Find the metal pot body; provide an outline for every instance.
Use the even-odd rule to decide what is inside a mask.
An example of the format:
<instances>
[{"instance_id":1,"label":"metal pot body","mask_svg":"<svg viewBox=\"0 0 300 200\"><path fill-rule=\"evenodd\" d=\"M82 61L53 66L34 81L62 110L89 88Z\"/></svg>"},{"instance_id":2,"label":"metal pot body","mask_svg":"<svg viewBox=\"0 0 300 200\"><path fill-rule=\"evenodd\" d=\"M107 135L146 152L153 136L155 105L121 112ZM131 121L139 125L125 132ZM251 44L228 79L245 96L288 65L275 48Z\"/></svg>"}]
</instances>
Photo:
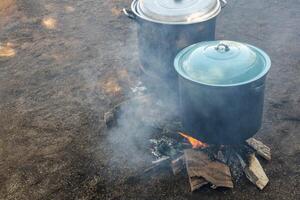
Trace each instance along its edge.
<instances>
[{"instance_id":1,"label":"metal pot body","mask_svg":"<svg viewBox=\"0 0 300 200\"><path fill-rule=\"evenodd\" d=\"M157 78L172 84L177 84L177 75L174 69L173 65L174 59L177 53L184 48L192 44L202 41L207 41L215 39L215 33L216 17L204 22L197 23L191 24L182 24L178 25L172 24L163 24L157 23L150 21L137 17L138 27L137 26L138 36L139 57L141 65L144 72L152 77Z\"/></svg>"},{"instance_id":2,"label":"metal pot body","mask_svg":"<svg viewBox=\"0 0 300 200\"><path fill-rule=\"evenodd\" d=\"M253 136L260 129L262 121L264 94L266 75L259 79L246 84L234 86L209 86L196 83L179 76L180 109L183 122L184 131L195 138L210 144L237 144L245 142L245 140Z\"/></svg>"},{"instance_id":3,"label":"metal pot body","mask_svg":"<svg viewBox=\"0 0 300 200\"><path fill-rule=\"evenodd\" d=\"M178 52L186 47L198 42L205 41L210 41L215 39L215 33L216 19L219 13L208 19L197 22L168 22L152 20L139 13L138 8L139 0L134 0L131 5L131 10L129 10L124 8L123 11L127 16L137 22L137 29L138 43L140 66L145 75L152 79L156 79L155 82L162 86L162 82L171 87L171 89L177 88L178 83L177 78L177 74L174 69L173 62L175 57ZM222 8L226 6L226 1L222 0L222 4ZM153 81L149 80L153 83Z\"/></svg>"}]
</instances>

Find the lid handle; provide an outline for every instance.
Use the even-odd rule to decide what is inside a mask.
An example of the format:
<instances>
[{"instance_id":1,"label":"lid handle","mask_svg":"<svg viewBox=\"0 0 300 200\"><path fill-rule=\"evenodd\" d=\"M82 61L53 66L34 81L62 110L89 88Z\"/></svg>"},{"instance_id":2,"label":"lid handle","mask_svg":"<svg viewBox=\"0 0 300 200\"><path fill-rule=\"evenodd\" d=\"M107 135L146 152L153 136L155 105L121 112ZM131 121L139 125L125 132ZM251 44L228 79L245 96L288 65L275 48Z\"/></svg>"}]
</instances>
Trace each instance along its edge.
<instances>
[{"instance_id":1,"label":"lid handle","mask_svg":"<svg viewBox=\"0 0 300 200\"><path fill-rule=\"evenodd\" d=\"M225 0L220 0L222 5L221 4L221 8L222 8L226 7L227 3L227 1Z\"/></svg>"},{"instance_id":2,"label":"lid handle","mask_svg":"<svg viewBox=\"0 0 300 200\"><path fill-rule=\"evenodd\" d=\"M122 10L125 15L129 18L134 19L136 18L136 16L133 11L130 10L126 8L123 8Z\"/></svg>"},{"instance_id":3,"label":"lid handle","mask_svg":"<svg viewBox=\"0 0 300 200\"><path fill-rule=\"evenodd\" d=\"M215 47L215 50L221 53L228 52L230 50L229 46L223 43L220 43L220 45L219 43L217 47Z\"/></svg>"}]
</instances>

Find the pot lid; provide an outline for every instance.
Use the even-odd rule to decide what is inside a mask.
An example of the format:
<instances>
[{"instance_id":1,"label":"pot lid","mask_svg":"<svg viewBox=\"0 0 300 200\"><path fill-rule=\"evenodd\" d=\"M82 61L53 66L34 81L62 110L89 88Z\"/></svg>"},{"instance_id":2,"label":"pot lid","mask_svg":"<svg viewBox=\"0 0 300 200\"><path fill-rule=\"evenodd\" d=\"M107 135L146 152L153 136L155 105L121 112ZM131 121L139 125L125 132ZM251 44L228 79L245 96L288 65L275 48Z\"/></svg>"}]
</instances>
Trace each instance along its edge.
<instances>
[{"instance_id":1,"label":"pot lid","mask_svg":"<svg viewBox=\"0 0 300 200\"><path fill-rule=\"evenodd\" d=\"M210 19L218 14L221 10L221 5L219 0L139 0L137 4L137 9L138 13L148 19L160 22L171 23L192 23L204 21Z\"/></svg>"},{"instance_id":2,"label":"pot lid","mask_svg":"<svg viewBox=\"0 0 300 200\"><path fill-rule=\"evenodd\" d=\"M252 81L261 77L267 73L270 67L271 63L270 59L266 53L256 47L246 44L230 41L211 41L209 42L201 42L186 48L178 54L175 60L175 67L177 72L182 76L192 81L204 84L211 85L224 86L241 84Z\"/></svg>"}]
</instances>

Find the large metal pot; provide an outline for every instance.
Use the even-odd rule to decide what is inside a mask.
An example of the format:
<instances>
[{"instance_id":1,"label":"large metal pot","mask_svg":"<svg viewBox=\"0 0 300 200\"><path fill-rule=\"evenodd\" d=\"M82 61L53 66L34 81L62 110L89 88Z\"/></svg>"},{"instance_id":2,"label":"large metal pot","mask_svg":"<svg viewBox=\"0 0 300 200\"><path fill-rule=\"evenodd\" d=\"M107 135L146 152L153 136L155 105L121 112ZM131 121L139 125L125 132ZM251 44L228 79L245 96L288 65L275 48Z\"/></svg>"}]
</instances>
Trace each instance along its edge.
<instances>
[{"instance_id":1,"label":"large metal pot","mask_svg":"<svg viewBox=\"0 0 300 200\"><path fill-rule=\"evenodd\" d=\"M199 43L186 48L177 55L174 62L175 68L179 76L180 109L185 132L194 137L207 143L216 144L237 144L243 142L257 133L261 126L263 107L265 83L266 76L271 66L271 61L267 54L255 47L250 45L231 41L213 41Z\"/></svg>"},{"instance_id":2,"label":"large metal pot","mask_svg":"<svg viewBox=\"0 0 300 200\"><path fill-rule=\"evenodd\" d=\"M216 18L222 9L220 8L226 6L226 0L134 0L131 5L131 11L127 9L123 9L124 13L129 17L135 20L137 24L139 55L142 70L152 77L167 81L174 86L174 79L177 83L176 73L173 67L173 62L177 53L184 48L192 44L202 41L215 40L215 30Z\"/></svg>"}]
</instances>

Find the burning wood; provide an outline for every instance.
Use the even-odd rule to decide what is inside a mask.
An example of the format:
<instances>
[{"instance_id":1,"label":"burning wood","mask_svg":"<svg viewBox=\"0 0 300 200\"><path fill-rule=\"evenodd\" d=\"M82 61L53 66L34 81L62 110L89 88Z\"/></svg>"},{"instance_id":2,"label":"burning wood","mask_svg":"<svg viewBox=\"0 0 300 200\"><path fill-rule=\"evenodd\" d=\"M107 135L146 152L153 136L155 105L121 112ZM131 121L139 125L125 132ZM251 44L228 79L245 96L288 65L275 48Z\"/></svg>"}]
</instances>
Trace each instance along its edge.
<instances>
[{"instance_id":1,"label":"burning wood","mask_svg":"<svg viewBox=\"0 0 300 200\"><path fill-rule=\"evenodd\" d=\"M266 186L269 181L259 162L255 156L254 152L266 159L270 161L271 157L270 148L253 138L251 138L242 144L236 145L209 145L194 138L184 133L176 131L183 129L180 123L173 124L166 121L160 121L157 117L160 112L152 112L143 119L139 118L141 113L130 112L131 115L136 115L138 120L148 127L153 127L162 132L149 140L151 153L157 160L153 161L149 166L141 171L138 175L144 175L165 166L170 166L175 176L186 168L190 183L191 191L195 191L205 185L211 184L211 188L215 189L221 187L233 188L233 184L232 179L236 181L245 174L249 180L262 190ZM122 113L121 107L125 109L128 105L141 106L143 112L145 105L151 104L152 100L151 95L146 95L133 98L120 103L114 107L104 115L104 121L109 128L117 123L117 119ZM241 156L247 158L250 154L249 164L243 160ZM234 155L238 154L238 158Z\"/></svg>"},{"instance_id":2,"label":"burning wood","mask_svg":"<svg viewBox=\"0 0 300 200\"><path fill-rule=\"evenodd\" d=\"M269 147L265 145L260 141L257 140L253 138L251 138L246 141L249 146L253 148L253 149L257 151L257 154L269 161L271 160L271 151Z\"/></svg>"},{"instance_id":3,"label":"burning wood","mask_svg":"<svg viewBox=\"0 0 300 200\"><path fill-rule=\"evenodd\" d=\"M241 156L237 155L240 161L247 178L261 190L263 190L266 185L268 184L269 180L264 171L260 163L256 157L255 154L251 154L249 158L249 165L247 166L243 159L242 160Z\"/></svg>"},{"instance_id":4,"label":"burning wood","mask_svg":"<svg viewBox=\"0 0 300 200\"><path fill-rule=\"evenodd\" d=\"M189 136L183 133L178 133L190 142L187 147L183 144L188 144L184 141L181 141L181 143L177 141L178 145L172 143L172 145L167 144L173 148L172 151L177 152L176 154L169 154L169 148L160 148L164 153L161 155L167 154L171 158L180 155L183 150L184 154L169 162L171 166L174 175L179 174L186 167L190 185L192 192L207 184L211 184L211 188L214 189L221 187L233 188L232 178L233 179L238 181L244 172L249 180L262 190L266 186L269 181L259 162L256 158L254 153L256 150L258 154L270 159L271 156L270 149L258 141L253 138L247 141L247 144L242 144L233 146L227 145L208 145ZM240 155L247 158L250 154L249 164L245 162ZM158 160L160 165L167 162L160 162L162 160L167 160L163 158ZM159 142L155 143L155 146L160 147ZM159 165L152 166L151 170L157 167ZM164 136L160 138L164 141ZM165 145L165 142L161 143Z\"/></svg>"},{"instance_id":5,"label":"burning wood","mask_svg":"<svg viewBox=\"0 0 300 200\"><path fill-rule=\"evenodd\" d=\"M179 132L179 134L188 140L191 144L193 149L203 148L208 147L208 145L194 138L183 133Z\"/></svg>"},{"instance_id":6,"label":"burning wood","mask_svg":"<svg viewBox=\"0 0 300 200\"><path fill-rule=\"evenodd\" d=\"M193 191L200 186L200 187L206 184L203 180L203 179L208 182L216 186L217 187L222 187L233 188L233 182L232 184L231 174L228 166L222 163L215 161L211 161L208 157L208 155L203 152L190 149L184 151L184 153L186 164L187 172L190 178L191 190Z\"/></svg>"}]
</instances>

